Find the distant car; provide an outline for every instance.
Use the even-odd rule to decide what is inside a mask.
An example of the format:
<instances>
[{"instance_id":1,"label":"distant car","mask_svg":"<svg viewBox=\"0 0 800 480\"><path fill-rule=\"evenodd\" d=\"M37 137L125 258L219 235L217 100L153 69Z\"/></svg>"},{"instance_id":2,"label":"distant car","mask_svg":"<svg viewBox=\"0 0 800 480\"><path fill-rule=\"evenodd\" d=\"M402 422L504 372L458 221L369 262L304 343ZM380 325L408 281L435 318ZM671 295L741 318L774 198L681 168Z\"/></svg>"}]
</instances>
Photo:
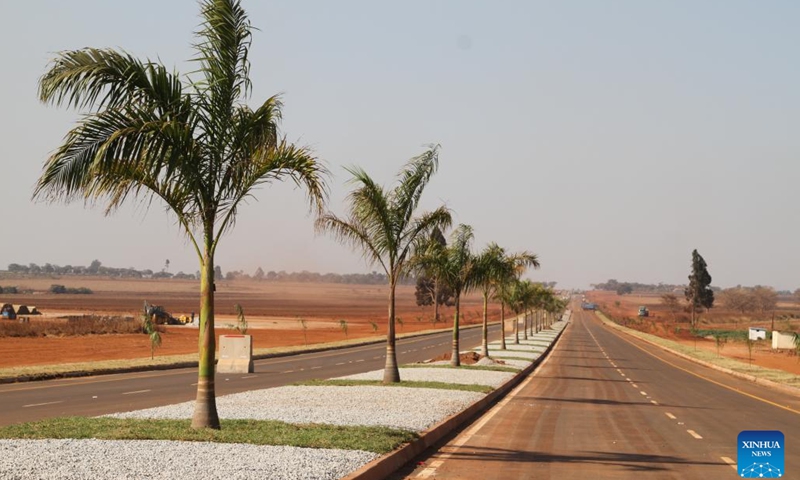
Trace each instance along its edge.
<instances>
[{"instance_id":1,"label":"distant car","mask_svg":"<svg viewBox=\"0 0 800 480\"><path fill-rule=\"evenodd\" d=\"M597 310L597 306L595 303L585 302L581 304L581 306L583 310Z\"/></svg>"},{"instance_id":2,"label":"distant car","mask_svg":"<svg viewBox=\"0 0 800 480\"><path fill-rule=\"evenodd\" d=\"M644 306L640 306L638 312L638 316L641 317L649 317L649 310Z\"/></svg>"}]
</instances>

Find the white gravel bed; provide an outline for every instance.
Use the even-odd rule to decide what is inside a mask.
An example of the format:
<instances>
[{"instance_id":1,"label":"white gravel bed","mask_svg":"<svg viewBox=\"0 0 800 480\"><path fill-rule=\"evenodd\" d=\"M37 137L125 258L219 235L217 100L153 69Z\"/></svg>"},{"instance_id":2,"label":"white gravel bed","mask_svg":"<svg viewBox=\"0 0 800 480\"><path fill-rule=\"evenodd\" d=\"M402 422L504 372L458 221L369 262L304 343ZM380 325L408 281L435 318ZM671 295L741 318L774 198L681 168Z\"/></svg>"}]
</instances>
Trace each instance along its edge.
<instances>
[{"instance_id":1,"label":"white gravel bed","mask_svg":"<svg viewBox=\"0 0 800 480\"><path fill-rule=\"evenodd\" d=\"M495 366L515 368L521 370L529 366L533 362L531 361L520 360L514 359L501 359L497 358L505 363L501 364L494 363ZM494 356L494 352L490 352L491 355ZM480 361L477 363L480 364Z\"/></svg>"},{"instance_id":2,"label":"white gravel bed","mask_svg":"<svg viewBox=\"0 0 800 480\"><path fill-rule=\"evenodd\" d=\"M292 423L317 423L339 425L357 425L380 426L418 431L423 431L446 417L461 411L485 395L481 393L449 390L375 386L285 386L268 389L258 390L217 397L217 405L220 418L231 419L277 420ZM194 401L171 405L108 415L117 418L154 418L187 419L192 417Z\"/></svg>"},{"instance_id":3,"label":"white gravel bed","mask_svg":"<svg viewBox=\"0 0 800 480\"><path fill-rule=\"evenodd\" d=\"M543 351L547 348L542 345L518 344L506 344L506 350L513 350L536 351L540 352ZM490 345L489 352L490 356L496 351L503 351L499 345L495 347Z\"/></svg>"},{"instance_id":4,"label":"white gravel bed","mask_svg":"<svg viewBox=\"0 0 800 480\"><path fill-rule=\"evenodd\" d=\"M113 479L125 480L154 479L179 479L194 478L227 480L262 479L337 479L361 467L379 455L371 452L258 445L145 440L131 441L86 439L80 440L70 439L52 440L0 440L0 478L26 480L39 479L58 480Z\"/></svg>"},{"instance_id":5,"label":"white gravel bed","mask_svg":"<svg viewBox=\"0 0 800 480\"><path fill-rule=\"evenodd\" d=\"M496 388L504 383L513 377L516 373L479 370L448 369L440 368L400 368L400 379L407 381L438 382L457 384L482 385L490 386ZM383 377L383 370L377 370L368 372L341 377L341 379L360 380L381 380Z\"/></svg>"},{"instance_id":6,"label":"white gravel bed","mask_svg":"<svg viewBox=\"0 0 800 480\"><path fill-rule=\"evenodd\" d=\"M501 360L505 357L528 358L534 360L542 354L539 352L515 351L504 350L499 350L490 351L490 356L501 359Z\"/></svg>"}]
</instances>

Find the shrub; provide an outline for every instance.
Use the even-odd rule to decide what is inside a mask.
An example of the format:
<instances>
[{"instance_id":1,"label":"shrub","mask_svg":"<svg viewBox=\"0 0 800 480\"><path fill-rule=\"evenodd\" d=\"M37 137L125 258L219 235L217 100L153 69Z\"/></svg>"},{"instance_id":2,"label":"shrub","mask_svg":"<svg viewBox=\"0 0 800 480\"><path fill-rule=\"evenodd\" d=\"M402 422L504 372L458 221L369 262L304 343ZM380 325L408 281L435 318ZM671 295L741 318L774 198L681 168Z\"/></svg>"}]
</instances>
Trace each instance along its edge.
<instances>
[{"instance_id":1,"label":"shrub","mask_svg":"<svg viewBox=\"0 0 800 480\"><path fill-rule=\"evenodd\" d=\"M92 290L86 287L72 288L68 288L63 285L54 284L50 286L49 292L55 294L92 294L93 292Z\"/></svg>"}]
</instances>

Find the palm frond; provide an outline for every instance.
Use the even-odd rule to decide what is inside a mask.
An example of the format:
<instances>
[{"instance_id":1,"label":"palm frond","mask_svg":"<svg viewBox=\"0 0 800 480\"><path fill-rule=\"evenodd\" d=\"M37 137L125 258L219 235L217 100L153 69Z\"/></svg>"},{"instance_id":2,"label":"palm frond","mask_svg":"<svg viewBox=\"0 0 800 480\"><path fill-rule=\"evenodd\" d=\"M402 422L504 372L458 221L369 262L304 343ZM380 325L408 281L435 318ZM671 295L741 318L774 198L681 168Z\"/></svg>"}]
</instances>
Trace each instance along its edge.
<instances>
[{"instance_id":1,"label":"palm frond","mask_svg":"<svg viewBox=\"0 0 800 480\"><path fill-rule=\"evenodd\" d=\"M393 208L398 213L398 218L403 224L407 224L417 207L422 194L430 179L438 168L438 161L439 145L430 145L428 150L410 160L399 173L399 182L392 194Z\"/></svg>"},{"instance_id":2,"label":"palm frond","mask_svg":"<svg viewBox=\"0 0 800 480\"><path fill-rule=\"evenodd\" d=\"M316 230L320 232L324 231L331 232L337 240L350 246L354 249L360 249L364 257L368 262L380 264L387 275L392 274L383 257L383 252L376 248L368 232L361 227L357 221L351 218L350 221L343 220L330 213L326 213L318 217L315 223Z\"/></svg>"},{"instance_id":3,"label":"palm frond","mask_svg":"<svg viewBox=\"0 0 800 480\"><path fill-rule=\"evenodd\" d=\"M164 113L175 110L183 101L182 84L177 74L169 73L163 65L149 62L144 63L125 52L120 52L110 49L85 48L80 50L61 52L50 64L46 72L39 80L39 96L42 102L79 108L93 107L99 109L107 108L111 109L131 104L150 105Z\"/></svg>"}]
</instances>

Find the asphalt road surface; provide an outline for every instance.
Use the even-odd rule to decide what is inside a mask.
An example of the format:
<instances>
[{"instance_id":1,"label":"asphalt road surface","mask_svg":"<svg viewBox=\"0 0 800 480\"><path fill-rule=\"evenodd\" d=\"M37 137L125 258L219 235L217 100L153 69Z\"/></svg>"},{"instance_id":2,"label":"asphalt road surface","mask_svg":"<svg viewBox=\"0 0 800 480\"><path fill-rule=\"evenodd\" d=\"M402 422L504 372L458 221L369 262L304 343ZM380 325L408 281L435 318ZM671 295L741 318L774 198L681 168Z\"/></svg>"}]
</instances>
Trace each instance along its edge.
<instances>
[{"instance_id":1,"label":"asphalt road surface","mask_svg":"<svg viewBox=\"0 0 800 480\"><path fill-rule=\"evenodd\" d=\"M475 479L679 479L736 479L737 437L742 430L781 430L786 438L784 478L800 479L800 398L796 395L781 393L687 361L606 327L591 313L578 310L548 359L526 380L495 407L453 436L441 447L417 459L425 464L410 465L395 478Z\"/></svg>"},{"instance_id":2,"label":"asphalt road surface","mask_svg":"<svg viewBox=\"0 0 800 480\"><path fill-rule=\"evenodd\" d=\"M0 385L0 426L58 416L92 416L177 403L195 399L196 394L197 368L178 369ZM216 394L221 395L284 385L311 379L322 379L382 369L385 361L385 343L261 360L256 360L253 374L216 374ZM398 362L402 364L426 360L451 350L452 332L446 332L398 340L397 345ZM481 340L481 328L462 329L460 338L462 350L479 345ZM492 325L489 330L490 339L499 338L499 325Z\"/></svg>"}]
</instances>

